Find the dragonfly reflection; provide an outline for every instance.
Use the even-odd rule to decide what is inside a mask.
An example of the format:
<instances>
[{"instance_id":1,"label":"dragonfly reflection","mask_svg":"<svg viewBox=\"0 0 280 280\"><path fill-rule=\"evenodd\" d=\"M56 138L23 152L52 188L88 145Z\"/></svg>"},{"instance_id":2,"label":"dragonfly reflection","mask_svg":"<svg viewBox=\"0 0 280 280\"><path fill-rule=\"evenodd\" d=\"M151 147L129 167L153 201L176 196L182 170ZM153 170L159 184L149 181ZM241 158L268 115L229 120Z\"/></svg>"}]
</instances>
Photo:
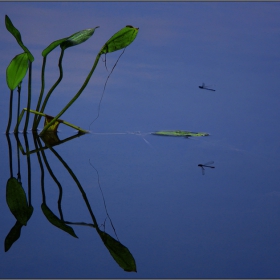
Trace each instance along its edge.
<instances>
[{"instance_id":1,"label":"dragonfly reflection","mask_svg":"<svg viewBox=\"0 0 280 280\"><path fill-rule=\"evenodd\" d=\"M216 90L208 87L210 86L206 86L203 82L202 85L203 86L197 86L201 89L204 89L214 91Z\"/></svg>"},{"instance_id":2,"label":"dragonfly reflection","mask_svg":"<svg viewBox=\"0 0 280 280\"><path fill-rule=\"evenodd\" d=\"M202 175L205 175L205 171L204 167L215 168L215 167L210 165L214 164L214 161L209 161L211 162L208 162L204 164L198 164L199 168L200 166L202 170Z\"/></svg>"}]
</instances>

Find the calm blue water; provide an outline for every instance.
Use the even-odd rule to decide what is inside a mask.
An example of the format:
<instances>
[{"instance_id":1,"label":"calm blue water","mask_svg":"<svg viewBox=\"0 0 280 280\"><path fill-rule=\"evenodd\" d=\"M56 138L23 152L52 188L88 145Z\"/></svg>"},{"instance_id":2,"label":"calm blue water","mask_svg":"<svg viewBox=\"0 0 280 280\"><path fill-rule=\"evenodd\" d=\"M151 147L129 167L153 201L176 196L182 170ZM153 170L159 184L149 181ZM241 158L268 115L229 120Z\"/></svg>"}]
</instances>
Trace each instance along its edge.
<instances>
[{"instance_id":1,"label":"calm blue water","mask_svg":"<svg viewBox=\"0 0 280 280\"><path fill-rule=\"evenodd\" d=\"M148 134L95 134L93 132L53 147L71 169L84 189L94 214L101 229L106 217L106 213L98 183L97 169L107 209L121 243L129 249L136 261L137 273L124 272L112 258L93 227L71 225L79 238L75 238L50 224L41 211L42 195L40 179L41 175L36 153L30 156L31 166L31 195L34 212L26 227L22 228L21 235L8 252L1 251L1 277L26 278L78 277L103 278L140 278L169 277L200 278L277 277L279 269L279 202L280 196L278 180L279 168L275 159L241 150L217 140L215 136L188 139L182 138L153 136ZM48 162L63 189L62 208L65 221L92 223L89 212L77 186L63 165L50 150L44 150ZM5 185L10 175L9 168L8 145L5 135L1 135L1 144L3 157L1 161L1 220L2 228L0 237L3 243L15 220L9 210L5 200ZM57 203L59 190L45 167L45 191L47 206L59 217ZM20 154L20 164L23 187L28 194L27 157ZM15 178L18 171L15 136L11 134L13 170ZM215 169L205 168L205 176L197 164L214 160ZM105 223L105 231L116 239L108 218ZM32 134L28 134L28 141L31 151L34 147ZM63 132L58 134L61 140L72 135ZM25 150L24 135L19 134L19 138Z\"/></svg>"},{"instance_id":2,"label":"calm blue water","mask_svg":"<svg viewBox=\"0 0 280 280\"><path fill-rule=\"evenodd\" d=\"M279 241L280 233L280 141L279 54L280 2L121 2L0 2L0 20L1 48L0 57L0 132L0 182L2 187L0 193L0 241L3 247L0 251L0 278L280 278L280 245ZM97 52L113 34L128 24L139 28L139 34L122 56L108 82L102 101L99 119L88 128L95 117L108 73L102 57L86 89L72 107L61 118L85 129L90 129L90 133L45 150L45 158L55 179L50 174L44 161L44 178L35 152L31 154L28 163L26 154L19 153L20 170L23 187L34 209L27 226L22 227L21 234L8 251L4 252L5 239L16 222L6 202L6 185L9 178L18 176L17 142L14 134L10 134L11 158L7 139L4 133L7 125L9 105L9 90L6 83L6 69L13 57L23 51L3 25L6 13L20 31L24 42L35 58L32 68L32 97L31 108L35 110L41 87L42 50L52 42L84 29L100 26L91 39L79 46L67 49L63 59L64 78L49 100L45 113L56 116L80 88L91 68ZM92 215L100 229L126 246L135 259L138 273L126 272L116 263L94 228L80 223L93 224ZM60 52L58 47L48 57L45 76L47 93L59 76L58 63ZM74 237L51 224L40 209L43 201L57 217L63 216L79 238ZM180 130L211 133L209 137L191 138L162 137L151 135L154 130ZM29 132L25 141L23 133L18 136L24 152L27 140L31 151L35 149L33 135ZM76 134L73 129L60 125L58 136L61 141ZM27 107L27 75L23 82L20 108ZM110 72L121 51L106 55L106 63ZM205 176L198 164L214 161L215 169L205 168ZM15 125L17 95L15 91L13 107L12 131ZM215 88L215 92L198 89L202 82ZM114 227L107 216L106 209Z\"/></svg>"}]
</instances>

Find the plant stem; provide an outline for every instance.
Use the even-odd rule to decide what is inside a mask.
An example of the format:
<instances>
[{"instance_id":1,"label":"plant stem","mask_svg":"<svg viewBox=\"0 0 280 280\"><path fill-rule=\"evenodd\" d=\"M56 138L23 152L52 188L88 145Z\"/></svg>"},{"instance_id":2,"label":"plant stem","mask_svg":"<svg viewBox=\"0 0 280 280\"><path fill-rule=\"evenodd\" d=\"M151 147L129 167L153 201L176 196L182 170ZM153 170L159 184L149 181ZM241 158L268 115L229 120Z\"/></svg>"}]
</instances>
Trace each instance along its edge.
<instances>
[{"instance_id":1,"label":"plant stem","mask_svg":"<svg viewBox=\"0 0 280 280\"><path fill-rule=\"evenodd\" d=\"M13 90L11 90L10 93L10 102L9 115L8 126L7 124L6 134L9 134L10 126L11 126L12 116L12 108L13 94Z\"/></svg>"},{"instance_id":2,"label":"plant stem","mask_svg":"<svg viewBox=\"0 0 280 280\"><path fill-rule=\"evenodd\" d=\"M29 120L30 109L31 101L31 90L32 74L32 63L33 62L29 61L29 69L28 86L28 97L27 108L27 112L25 124L23 132L26 133Z\"/></svg>"},{"instance_id":3,"label":"plant stem","mask_svg":"<svg viewBox=\"0 0 280 280\"><path fill-rule=\"evenodd\" d=\"M95 61L91 70L86 79L84 83L80 89L77 93L70 101L62 110L54 119L45 126L40 134L39 134L40 136L44 134L51 125L67 110L81 94L88 83L97 65L101 55L100 51L96 57Z\"/></svg>"},{"instance_id":4,"label":"plant stem","mask_svg":"<svg viewBox=\"0 0 280 280\"><path fill-rule=\"evenodd\" d=\"M43 95L45 86L45 69L46 61L46 57L43 57L43 61L41 75L41 90L37 105L36 110L37 111L39 111ZM37 130L38 123L37 122L38 118L36 114L34 117L32 129L33 131Z\"/></svg>"},{"instance_id":5,"label":"plant stem","mask_svg":"<svg viewBox=\"0 0 280 280\"><path fill-rule=\"evenodd\" d=\"M64 49L61 49L61 53L60 55L59 62L58 66L59 66L60 75L58 79L49 91L45 98L42 106L40 112L43 113L47 103L50 96L54 90L58 85L61 81L63 77L63 74L62 61L64 53ZM36 121L35 129L37 129L38 126L41 119L41 117L39 116ZM39 111L38 107L37 109L36 107L36 111Z\"/></svg>"},{"instance_id":6,"label":"plant stem","mask_svg":"<svg viewBox=\"0 0 280 280\"><path fill-rule=\"evenodd\" d=\"M89 132L77 126L67 122L63 120L60 120L58 119L59 122L64 124L77 130L81 133L87 133ZM27 111L27 108L24 108L18 118L18 121L16 127L15 125L14 133L18 133L18 128L21 121L23 117L25 111ZM30 109L29 112L34 114L37 115L45 117L48 116L44 113L38 112L34 110ZM50 131L53 132L55 131Z\"/></svg>"},{"instance_id":7,"label":"plant stem","mask_svg":"<svg viewBox=\"0 0 280 280\"><path fill-rule=\"evenodd\" d=\"M18 101L17 116L17 120L19 118L20 104L20 100L21 86L21 82L18 87Z\"/></svg>"}]
</instances>

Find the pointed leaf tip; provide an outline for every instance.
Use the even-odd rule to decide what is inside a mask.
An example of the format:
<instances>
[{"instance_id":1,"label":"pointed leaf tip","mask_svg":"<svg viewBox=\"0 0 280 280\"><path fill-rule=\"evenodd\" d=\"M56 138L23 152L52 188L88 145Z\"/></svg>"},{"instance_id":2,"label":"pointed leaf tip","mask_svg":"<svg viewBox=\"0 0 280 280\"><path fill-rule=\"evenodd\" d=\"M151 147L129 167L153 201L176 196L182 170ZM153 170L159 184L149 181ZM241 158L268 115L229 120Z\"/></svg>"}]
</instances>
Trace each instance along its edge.
<instances>
[{"instance_id":1,"label":"pointed leaf tip","mask_svg":"<svg viewBox=\"0 0 280 280\"><path fill-rule=\"evenodd\" d=\"M34 61L34 57L33 56L26 46L24 45L22 41L20 32L18 30L13 24L9 17L6 14L5 17L5 22L6 28L15 38L20 46L27 54L30 61L32 62Z\"/></svg>"}]
</instances>

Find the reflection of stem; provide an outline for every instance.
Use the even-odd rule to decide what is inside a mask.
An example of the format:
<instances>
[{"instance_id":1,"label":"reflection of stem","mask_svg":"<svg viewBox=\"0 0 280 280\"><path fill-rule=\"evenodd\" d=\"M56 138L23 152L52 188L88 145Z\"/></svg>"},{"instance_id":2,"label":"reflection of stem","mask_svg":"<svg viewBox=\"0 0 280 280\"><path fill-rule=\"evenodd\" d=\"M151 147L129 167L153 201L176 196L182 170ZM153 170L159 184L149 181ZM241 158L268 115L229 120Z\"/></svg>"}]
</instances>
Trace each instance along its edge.
<instances>
[{"instance_id":1,"label":"reflection of stem","mask_svg":"<svg viewBox=\"0 0 280 280\"><path fill-rule=\"evenodd\" d=\"M24 134L25 143L27 155L27 160L28 176L28 198L29 206L31 206L32 205L31 200L31 164L30 159L29 148L28 139L26 134Z\"/></svg>"},{"instance_id":2,"label":"reflection of stem","mask_svg":"<svg viewBox=\"0 0 280 280\"><path fill-rule=\"evenodd\" d=\"M49 98L52 93L57 86L61 81L63 77L63 74L62 61L64 53L64 49L61 49L61 53L60 55L59 62L58 66L59 66L60 75L57 81L56 82L49 91L45 98L45 99L41 108L40 112L43 113ZM36 121L35 129L36 128L37 128L41 119L41 116L39 116ZM38 111L38 109L35 110Z\"/></svg>"},{"instance_id":3,"label":"reflection of stem","mask_svg":"<svg viewBox=\"0 0 280 280\"><path fill-rule=\"evenodd\" d=\"M55 155L67 170L77 185L81 193L89 211L92 219L93 221L94 226L98 231L98 224L96 219L94 215L88 200L86 194L83 189L83 188L77 178L73 172L67 164L57 152L50 146L49 147L49 148Z\"/></svg>"},{"instance_id":4,"label":"reflection of stem","mask_svg":"<svg viewBox=\"0 0 280 280\"><path fill-rule=\"evenodd\" d=\"M49 172L49 173L57 185L59 189L59 194L58 205L59 213L60 211L61 220L63 220L63 215L61 205L63 191L62 187L60 183L57 179L52 170L48 162L45 154L42 148L42 145L40 140L38 136L37 140L41 149L42 149L41 152L44 162ZM43 201L45 204L45 197L43 194Z\"/></svg>"},{"instance_id":5,"label":"reflection of stem","mask_svg":"<svg viewBox=\"0 0 280 280\"><path fill-rule=\"evenodd\" d=\"M10 176L11 178L13 177L13 173L12 158L12 148L10 139L9 134L6 134L6 137L8 142L9 154L9 158L10 172Z\"/></svg>"},{"instance_id":6,"label":"reflection of stem","mask_svg":"<svg viewBox=\"0 0 280 280\"><path fill-rule=\"evenodd\" d=\"M93 167L97 174L98 178L98 182L99 188L101 192L102 196L105 209L107 216L109 219L114 232L118 240L119 240L115 229L113 225L112 221L107 210L107 209L104 196L103 192L100 185L99 174L97 169L91 164L90 159L89 162L92 167Z\"/></svg>"},{"instance_id":7,"label":"reflection of stem","mask_svg":"<svg viewBox=\"0 0 280 280\"><path fill-rule=\"evenodd\" d=\"M10 93L10 101L9 114L9 118L7 127L6 132L6 134L8 134L10 129L12 118L12 108L13 94L13 90L11 90Z\"/></svg>"},{"instance_id":8,"label":"reflection of stem","mask_svg":"<svg viewBox=\"0 0 280 280\"><path fill-rule=\"evenodd\" d=\"M43 95L45 86L45 77L44 77L46 61L46 55L45 57L44 55L43 60L41 75L41 90L39 98L37 104L36 111L39 111ZM34 117L32 130L34 131L36 130L38 125L37 120L37 115L34 116Z\"/></svg>"},{"instance_id":9,"label":"reflection of stem","mask_svg":"<svg viewBox=\"0 0 280 280\"><path fill-rule=\"evenodd\" d=\"M35 147L37 152L36 152L39 164L41 171L41 186L43 199L42 199L45 204L46 204L45 199L46 201L45 197L44 184L44 169L41 158L40 154L38 150L39 148L38 149L38 144L36 140L37 140L35 134L33 134L33 138Z\"/></svg>"},{"instance_id":10,"label":"reflection of stem","mask_svg":"<svg viewBox=\"0 0 280 280\"><path fill-rule=\"evenodd\" d=\"M95 226L96 225L82 222L73 222L65 221L64 220L65 224L69 224L78 225L87 226L95 228Z\"/></svg>"},{"instance_id":11,"label":"reflection of stem","mask_svg":"<svg viewBox=\"0 0 280 280\"><path fill-rule=\"evenodd\" d=\"M101 53L97 53L99 54L97 55L95 61L91 70L86 79L84 83L80 89L77 93L70 101L62 110L52 121L47 124L41 132L40 135L43 135L51 125L53 125L58 118L73 104L76 99L80 96L84 89L87 85L97 65L101 55Z\"/></svg>"},{"instance_id":12,"label":"reflection of stem","mask_svg":"<svg viewBox=\"0 0 280 280\"><path fill-rule=\"evenodd\" d=\"M28 126L30 110L31 102L31 88L32 72L32 62L29 61L29 69L28 86L28 97L27 108L27 112L25 124L23 132L25 133L27 130L27 126Z\"/></svg>"},{"instance_id":13,"label":"reflection of stem","mask_svg":"<svg viewBox=\"0 0 280 280\"><path fill-rule=\"evenodd\" d=\"M21 178L20 165L20 155L19 151L20 149L18 143L17 145L17 152L18 166L17 180L20 182L21 182Z\"/></svg>"}]
</instances>

